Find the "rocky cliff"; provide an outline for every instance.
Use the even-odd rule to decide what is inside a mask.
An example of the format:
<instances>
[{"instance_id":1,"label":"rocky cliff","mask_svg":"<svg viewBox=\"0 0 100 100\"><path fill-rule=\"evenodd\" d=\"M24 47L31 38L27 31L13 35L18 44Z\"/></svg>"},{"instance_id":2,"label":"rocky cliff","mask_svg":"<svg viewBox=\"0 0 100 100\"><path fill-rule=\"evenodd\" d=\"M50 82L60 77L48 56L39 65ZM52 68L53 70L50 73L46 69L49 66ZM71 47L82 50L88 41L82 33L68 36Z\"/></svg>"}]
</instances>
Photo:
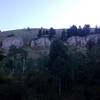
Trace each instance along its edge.
<instances>
[{"instance_id":1,"label":"rocky cliff","mask_svg":"<svg viewBox=\"0 0 100 100\"><path fill-rule=\"evenodd\" d=\"M13 36L14 37L9 37L5 38L2 42L2 47L3 49L7 49L7 51L10 47L11 46L13 45L17 47L18 48L23 46L23 42L22 38Z\"/></svg>"},{"instance_id":2,"label":"rocky cliff","mask_svg":"<svg viewBox=\"0 0 100 100\"><path fill-rule=\"evenodd\" d=\"M83 37L77 36L73 36L67 39L66 43L69 43L67 44L72 45L82 47L84 48L86 46L87 42L91 40L92 41L95 43L97 43L97 42L100 38L100 34L92 34L94 35L90 35Z\"/></svg>"}]
</instances>

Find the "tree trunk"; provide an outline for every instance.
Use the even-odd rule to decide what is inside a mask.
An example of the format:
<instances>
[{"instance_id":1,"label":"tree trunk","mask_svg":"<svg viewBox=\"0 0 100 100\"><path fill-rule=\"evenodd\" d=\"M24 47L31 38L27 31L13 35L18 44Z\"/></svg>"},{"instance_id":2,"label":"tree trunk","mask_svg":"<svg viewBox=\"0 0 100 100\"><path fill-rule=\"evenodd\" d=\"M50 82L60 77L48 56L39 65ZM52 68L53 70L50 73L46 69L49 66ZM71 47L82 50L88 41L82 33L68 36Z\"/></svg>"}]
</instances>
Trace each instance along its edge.
<instances>
[{"instance_id":1,"label":"tree trunk","mask_svg":"<svg viewBox=\"0 0 100 100\"><path fill-rule=\"evenodd\" d=\"M61 98L64 94L63 87L63 83L61 79L59 79L58 82L58 94Z\"/></svg>"},{"instance_id":2,"label":"tree trunk","mask_svg":"<svg viewBox=\"0 0 100 100\"><path fill-rule=\"evenodd\" d=\"M23 74L25 70L25 59L23 59Z\"/></svg>"}]
</instances>

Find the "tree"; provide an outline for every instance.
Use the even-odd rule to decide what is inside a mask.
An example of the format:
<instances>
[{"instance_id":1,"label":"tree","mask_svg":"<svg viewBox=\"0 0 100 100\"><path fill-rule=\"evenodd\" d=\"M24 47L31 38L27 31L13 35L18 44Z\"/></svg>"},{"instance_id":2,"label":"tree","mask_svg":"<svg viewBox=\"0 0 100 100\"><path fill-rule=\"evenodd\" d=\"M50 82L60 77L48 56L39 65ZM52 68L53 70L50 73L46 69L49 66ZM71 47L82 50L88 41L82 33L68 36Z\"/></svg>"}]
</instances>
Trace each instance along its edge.
<instances>
[{"instance_id":1,"label":"tree","mask_svg":"<svg viewBox=\"0 0 100 100\"><path fill-rule=\"evenodd\" d=\"M47 29L45 33L47 36L49 33Z\"/></svg>"},{"instance_id":2,"label":"tree","mask_svg":"<svg viewBox=\"0 0 100 100\"><path fill-rule=\"evenodd\" d=\"M28 54L26 50L23 48L18 48L18 50L17 50L20 55L20 56L22 60L22 65L23 73L25 71L26 63L26 59Z\"/></svg>"},{"instance_id":3,"label":"tree","mask_svg":"<svg viewBox=\"0 0 100 100\"><path fill-rule=\"evenodd\" d=\"M83 28L83 33L85 37L87 35L90 34L90 25L89 24L85 24Z\"/></svg>"},{"instance_id":4,"label":"tree","mask_svg":"<svg viewBox=\"0 0 100 100\"><path fill-rule=\"evenodd\" d=\"M68 37L75 36L79 35L78 34L78 31L76 26L74 25L70 27L67 31Z\"/></svg>"},{"instance_id":5,"label":"tree","mask_svg":"<svg viewBox=\"0 0 100 100\"><path fill-rule=\"evenodd\" d=\"M79 35L77 33L77 28L74 24L71 28L72 32L73 35L75 36Z\"/></svg>"},{"instance_id":6,"label":"tree","mask_svg":"<svg viewBox=\"0 0 100 100\"><path fill-rule=\"evenodd\" d=\"M7 56L7 63L6 68L8 64L9 65L11 63L10 69L10 73L12 76L15 72L17 67L16 57L17 59L17 47L13 45L11 46L10 46Z\"/></svg>"},{"instance_id":7,"label":"tree","mask_svg":"<svg viewBox=\"0 0 100 100\"><path fill-rule=\"evenodd\" d=\"M50 59L50 64L52 65L55 61L57 57L60 57L66 59L67 55L66 50L67 52L66 48L61 40L56 39L56 40L53 41L50 47L50 51L49 55Z\"/></svg>"},{"instance_id":8,"label":"tree","mask_svg":"<svg viewBox=\"0 0 100 100\"><path fill-rule=\"evenodd\" d=\"M64 92L63 88L64 89L63 85L64 87L64 82L65 78L64 80L66 73L67 70L68 72L67 63L67 50L62 41L58 40L54 40L51 45L50 49L49 60L50 58L49 69L52 75L54 75L54 77L56 81L55 83L56 83L58 88L58 92L59 96L62 96Z\"/></svg>"},{"instance_id":9,"label":"tree","mask_svg":"<svg viewBox=\"0 0 100 100\"><path fill-rule=\"evenodd\" d=\"M95 35L96 34L99 34L100 32L100 28L99 28L96 26L94 30Z\"/></svg>"},{"instance_id":10,"label":"tree","mask_svg":"<svg viewBox=\"0 0 100 100\"><path fill-rule=\"evenodd\" d=\"M88 75L92 81L96 81L95 82L99 80L100 78L100 74L99 76L100 70L100 66L99 68L100 64L100 51L99 53L100 49L100 40L96 41L98 42L96 44L95 42L91 40L92 41L88 41L87 46L87 52L88 62L88 66L89 72L88 70ZM88 78L88 80L89 80L89 79Z\"/></svg>"},{"instance_id":11,"label":"tree","mask_svg":"<svg viewBox=\"0 0 100 100\"><path fill-rule=\"evenodd\" d=\"M46 30L44 28L43 33L44 36L46 34Z\"/></svg>"},{"instance_id":12,"label":"tree","mask_svg":"<svg viewBox=\"0 0 100 100\"><path fill-rule=\"evenodd\" d=\"M3 50L1 48L0 50L0 61L3 60L4 56L5 58Z\"/></svg>"},{"instance_id":13,"label":"tree","mask_svg":"<svg viewBox=\"0 0 100 100\"><path fill-rule=\"evenodd\" d=\"M86 45L87 49L89 52L92 51L96 44L93 40L89 40Z\"/></svg>"},{"instance_id":14,"label":"tree","mask_svg":"<svg viewBox=\"0 0 100 100\"><path fill-rule=\"evenodd\" d=\"M40 28L38 32L38 33L37 37L38 36L39 39L42 35L42 32Z\"/></svg>"},{"instance_id":15,"label":"tree","mask_svg":"<svg viewBox=\"0 0 100 100\"><path fill-rule=\"evenodd\" d=\"M17 47L13 45L11 47L10 45L9 51L7 56L10 57L14 57L15 59L17 52Z\"/></svg>"},{"instance_id":16,"label":"tree","mask_svg":"<svg viewBox=\"0 0 100 100\"><path fill-rule=\"evenodd\" d=\"M51 28L49 30L49 39L52 39L56 34L56 33L55 29Z\"/></svg>"},{"instance_id":17,"label":"tree","mask_svg":"<svg viewBox=\"0 0 100 100\"><path fill-rule=\"evenodd\" d=\"M74 83L78 84L80 84L78 83L85 80L86 72L85 74L85 69L87 69L87 64L86 53L85 55L82 51L78 51L77 48L69 46L69 52L68 50L69 54L69 60L68 64L69 62L68 66L70 67L70 73L71 83L74 84L72 83L76 84Z\"/></svg>"},{"instance_id":18,"label":"tree","mask_svg":"<svg viewBox=\"0 0 100 100\"><path fill-rule=\"evenodd\" d=\"M27 31L31 31L31 28L29 27L28 26Z\"/></svg>"},{"instance_id":19,"label":"tree","mask_svg":"<svg viewBox=\"0 0 100 100\"><path fill-rule=\"evenodd\" d=\"M65 30L66 29L63 29L61 35L61 40L64 41L65 40L67 36L65 35L67 34Z\"/></svg>"},{"instance_id":20,"label":"tree","mask_svg":"<svg viewBox=\"0 0 100 100\"><path fill-rule=\"evenodd\" d=\"M16 48L16 46L11 46L8 53L7 58L8 56L7 60L8 58L8 66L10 62L12 63L10 67L11 67L12 70L11 71L12 74L18 74L16 73L21 72L23 73L25 71L26 65L27 51L23 48ZM21 71L21 70L22 70L23 71Z\"/></svg>"},{"instance_id":21,"label":"tree","mask_svg":"<svg viewBox=\"0 0 100 100\"><path fill-rule=\"evenodd\" d=\"M78 30L78 34L79 36L83 36L83 31L81 26L79 26Z\"/></svg>"}]
</instances>

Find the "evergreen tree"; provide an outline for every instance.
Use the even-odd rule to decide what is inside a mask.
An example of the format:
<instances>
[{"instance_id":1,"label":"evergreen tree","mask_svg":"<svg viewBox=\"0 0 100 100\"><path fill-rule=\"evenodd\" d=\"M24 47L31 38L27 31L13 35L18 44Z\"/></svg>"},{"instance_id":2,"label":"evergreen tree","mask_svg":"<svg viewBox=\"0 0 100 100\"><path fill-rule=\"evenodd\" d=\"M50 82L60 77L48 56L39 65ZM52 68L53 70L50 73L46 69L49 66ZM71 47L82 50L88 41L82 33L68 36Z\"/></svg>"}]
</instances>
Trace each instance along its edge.
<instances>
[{"instance_id":1,"label":"evergreen tree","mask_svg":"<svg viewBox=\"0 0 100 100\"><path fill-rule=\"evenodd\" d=\"M61 39L62 41L66 40L66 36L67 38L66 34L67 34L65 30L63 28L61 35Z\"/></svg>"},{"instance_id":2,"label":"evergreen tree","mask_svg":"<svg viewBox=\"0 0 100 100\"><path fill-rule=\"evenodd\" d=\"M47 29L46 31L46 35L50 34L49 33Z\"/></svg>"},{"instance_id":3,"label":"evergreen tree","mask_svg":"<svg viewBox=\"0 0 100 100\"><path fill-rule=\"evenodd\" d=\"M63 43L59 40L54 40L51 45L49 57L50 58L49 69L52 75L54 75L54 77L56 81L55 83L57 84L58 90L57 88L59 96L62 96L64 92L63 88L64 90L64 80L66 79L64 79L66 75L67 70L68 72L67 63L67 50ZM68 79L68 74L67 77Z\"/></svg>"},{"instance_id":4,"label":"evergreen tree","mask_svg":"<svg viewBox=\"0 0 100 100\"><path fill-rule=\"evenodd\" d=\"M37 37L38 36L39 39L42 35L42 32L40 28L38 32L38 33Z\"/></svg>"},{"instance_id":5,"label":"evergreen tree","mask_svg":"<svg viewBox=\"0 0 100 100\"><path fill-rule=\"evenodd\" d=\"M90 33L90 25L89 24L85 24L83 28L83 32L84 36L91 34Z\"/></svg>"},{"instance_id":6,"label":"evergreen tree","mask_svg":"<svg viewBox=\"0 0 100 100\"><path fill-rule=\"evenodd\" d=\"M0 50L0 61L5 57L4 54L3 50L1 48Z\"/></svg>"},{"instance_id":7,"label":"evergreen tree","mask_svg":"<svg viewBox=\"0 0 100 100\"><path fill-rule=\"evenodd\" d=\"M78 30L76 26L74 25L70 27L67 31L68 37L75 36L79 35L78 34Z\"/></svg>"},{"instance_id":8,"label":"evergreen tree","mask_svg":"<svg viewBox=\"0 0 100 100\"><path fill-rule=\"evenodd\" d=\"M55 29L51 28L49 30L49 39L52 39L56 34L56 33Z\"/></svg>"},{"instance_id":9,"label":"evergreen tree","mask_svg":"<svg viewBox=\"0 0 100 100\"><path fill-rule=\"evenodd\" d=\"M95 35L96 34L99 34L100 32L100 28L99 28L96 26L94 30Z\"/></svg>"},{"instance_id":10,"label":"evergreen tree","mask_svg":"<svg viewBox=\"0 0 100 100\"><path fill-rule=\"evenodd\" d=\"M50 63L52 66L53 62L55 62L56 58L59 57L66 59L67 55L66 51L67 51L65 46L64 45L62 41L57 39L58 40L54 40L51 45L50 50L49 56L50 58Z\"/></svg>"},{"instance_id":11,"label":"evergreen tree","mask_svg":"<svg viewBox=\"0 0 100 100\"><path fill-rule=\"evenodd\" d=\"M78 30L78 34L79 36L83 36L83 31L81 26L79 26Z\"/></svg>"}]
</instances>

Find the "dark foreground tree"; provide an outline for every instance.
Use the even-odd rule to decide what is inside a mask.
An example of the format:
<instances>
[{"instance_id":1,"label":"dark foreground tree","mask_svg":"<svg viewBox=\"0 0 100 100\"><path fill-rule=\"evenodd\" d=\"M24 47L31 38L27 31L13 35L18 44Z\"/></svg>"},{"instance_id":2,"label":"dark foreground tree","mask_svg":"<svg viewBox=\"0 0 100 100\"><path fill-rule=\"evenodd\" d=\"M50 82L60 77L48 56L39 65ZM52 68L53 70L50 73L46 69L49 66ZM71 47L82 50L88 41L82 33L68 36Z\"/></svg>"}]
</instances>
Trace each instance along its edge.
<instances>
[{"instance_id":1,"label":"dark foreground tree","mask_svg":"<svg viewBox=\"0 0 100 100\"><path fill-rule=\"evenodd\" d=\"M57 87L58 94L59 96L63 96L64 92L64 89L65 77L69 78L68 77L68 75L66 76L66 72L68 71L67 64L67 50L62 41L58 40L56 40L52 42L50 50L49 59L50 57L49 69L51 73L52 74L55 81L55 83L58 88Z\"/></svg>"},{"instance_id":2,"label":"dark foreground tree","mask_svg":"<svg viewBox=\"0 0 100 100\"><path fill-rule=\"evenodd\" d=\"M0 61L5 57L4 54L3 50L0 49Z\"/></svg>"}]
</instances>

